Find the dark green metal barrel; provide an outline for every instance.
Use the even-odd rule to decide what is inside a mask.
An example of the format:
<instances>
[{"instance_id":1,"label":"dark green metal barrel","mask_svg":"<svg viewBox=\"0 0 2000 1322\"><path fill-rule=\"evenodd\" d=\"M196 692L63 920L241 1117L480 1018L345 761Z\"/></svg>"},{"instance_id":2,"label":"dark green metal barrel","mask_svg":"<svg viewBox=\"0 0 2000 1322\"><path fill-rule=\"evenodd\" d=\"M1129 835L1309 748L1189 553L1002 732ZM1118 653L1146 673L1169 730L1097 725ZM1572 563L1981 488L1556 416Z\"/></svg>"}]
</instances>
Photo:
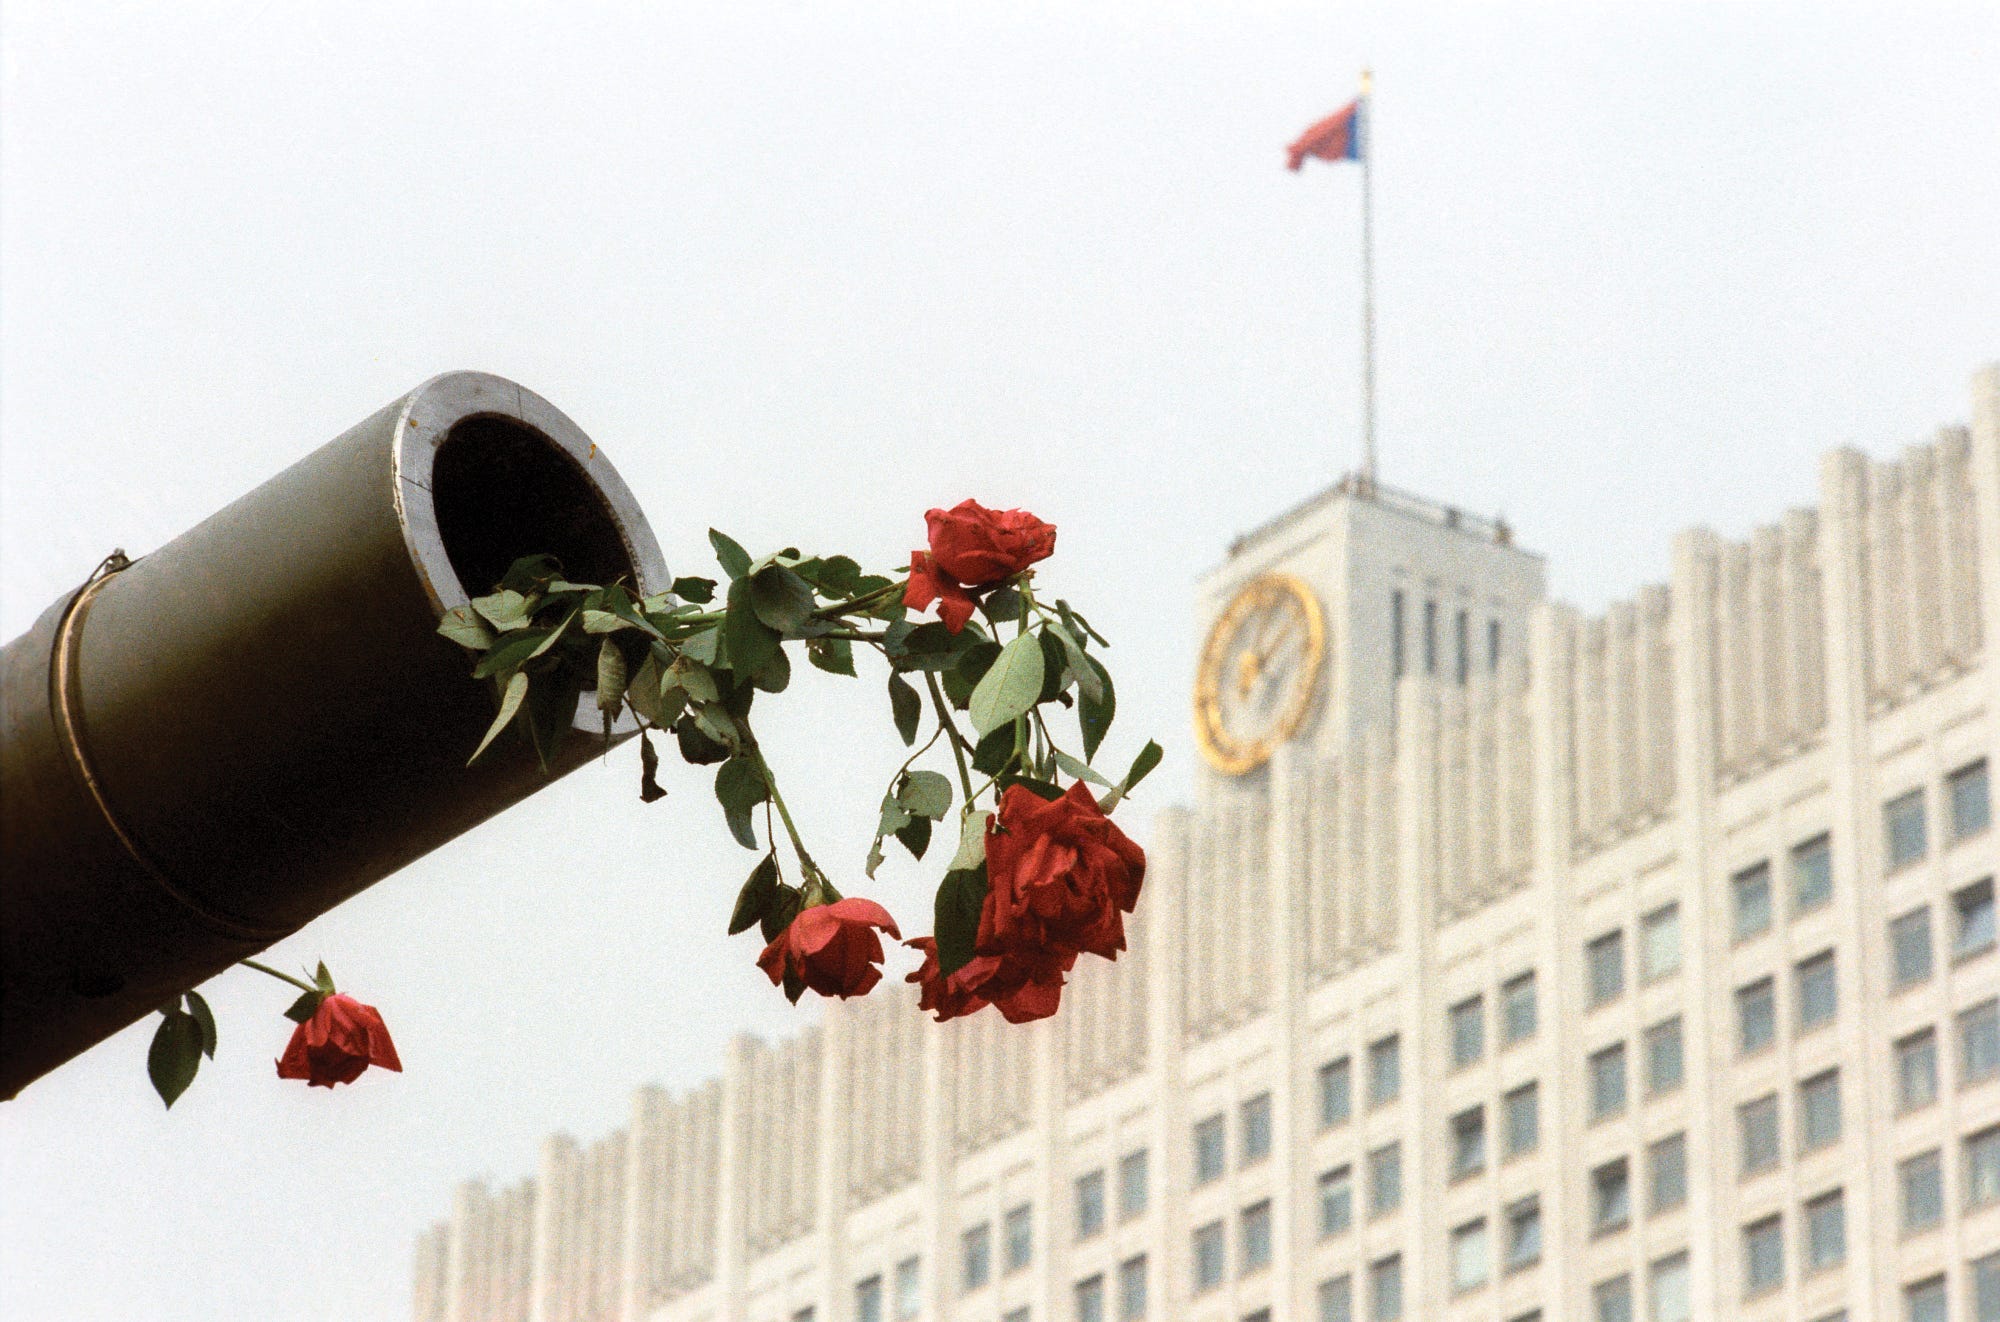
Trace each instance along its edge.
<instances>
[{"instance_id":1,"label":"dark green metal barrel","mask_svg":"<svg viewBox=\"0 0 2000 1322\"><path fill-rule=\"evenodd\" d=\"M544 774L525 740L509 734L473 768L464 764L496 710L492 688L470 678L469 655L434 632L442 612L488 590L518 555L552 551L578 581L625 579L646 594L666 587L666 568L646 519L608 460L570 420L534 393L490 374L452 373L427 382L165 546L55 602L30 632L0 649L0 1097L4 1097L171 999L539 789L595 754L598 740L572 740L563 763ZM589 693L576 715L579 728L600 729Z\"/></svg>"}]
</instances>

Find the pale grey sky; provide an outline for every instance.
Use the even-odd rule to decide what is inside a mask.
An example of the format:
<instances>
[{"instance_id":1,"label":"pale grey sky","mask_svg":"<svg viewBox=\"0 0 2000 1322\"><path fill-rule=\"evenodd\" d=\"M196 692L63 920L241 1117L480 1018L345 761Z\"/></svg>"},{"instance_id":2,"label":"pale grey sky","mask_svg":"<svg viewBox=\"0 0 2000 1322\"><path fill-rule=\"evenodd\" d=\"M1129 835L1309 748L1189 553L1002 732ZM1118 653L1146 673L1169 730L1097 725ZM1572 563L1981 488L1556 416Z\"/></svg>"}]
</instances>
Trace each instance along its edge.
<instances>
[{"instance_id":1,"label":"pale grey sky","mask_svg":"<svg viewBox=\"0 0 2000 1322\"><path fill-rule=\"evenodd\" d=\"M1967 376L2000 352L2000 30L1993 6L1589 6L220 3L175 6L8 0L0 32L0 632L11 638L114 546L150 550L437 370L468 366L509 374L567 410L620 465L679 571L700 569L711 522L757 549L792 543L893 563L919 542L923 509L966 497L1034 509L1063 530L1049 574L1111 632L1122 701L1114 758L1156 734L1170 751L1136 819L1188 785L1189 585L1234 535L1336 478L1355 455L1357 173L1352 165L1286 173L1282 147L1375 66L1383 474L1389 482L1509 519L1549 560L1556 594L1592 607L1665 575L1671 534L1696 521L1736 534L1814 496L1819 452L1847 441L1882 454L1965 415ZM388 1016L408 1069L329 1094L274 1079L283 990L247 972L214 983L223 1049L170 1115L145 1084L141 1025L0 1105L0 1316L39 1319L402 1319L411 1240L468 1174L518 1179L553 1128L592 1138L623 1121L633 1086L699 1082L732 1032L789 1033L801 1023L722 927L748 856L729 843L698 777L642 809L629 756L579 774L282 943L281 962L321 957ZM852 765L893 766L875 678L795 687L769 737L827 859L858 875L875 785ZM920 931L927 873L893 866L875 893Z\"/></svg>"}]
</instances>

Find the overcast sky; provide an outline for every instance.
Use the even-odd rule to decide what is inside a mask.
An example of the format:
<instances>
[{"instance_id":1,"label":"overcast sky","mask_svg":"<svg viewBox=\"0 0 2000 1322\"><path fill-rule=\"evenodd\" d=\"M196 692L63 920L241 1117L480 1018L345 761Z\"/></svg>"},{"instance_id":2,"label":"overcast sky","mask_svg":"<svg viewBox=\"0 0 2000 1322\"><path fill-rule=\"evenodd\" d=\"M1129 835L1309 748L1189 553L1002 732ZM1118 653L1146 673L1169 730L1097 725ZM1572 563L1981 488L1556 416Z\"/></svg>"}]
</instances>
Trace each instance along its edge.
<instances>
[{"instance_id":1,"label":"overcast sky","mask_svg":"<svg viewBox=\"0 0 2000 1322\"><path fill-rule=\"evenodd\" d=\"M1357 67L1375 64L1382 472L1388 482L1508 519L1549 561L1555 594L1593 608L1666 574L1671 534L1695 522L1735 535L1815 497L1818 454L1844 442L1884 455L1966 415L1968 374L2000 353L2000 31L1993 6L1148 6L684 4L125 4L8 0L0 24L0 633L16 635L114 546L150 551L434 372L468 366L510 375L565 409L621 467L679 573L702 570L710 523L759 551L790 543L891 564L920 542L923 509L967 497L1033 509L1062 529L1047 575L1109 631L1122 699L1114 762L1155 734L1171 751L1135 822L1189 785L1190 584L1240 532L1334 480L1357 454L1357 168L1282 169L1286 142L1350 96ZM0 1104L0 1316L40 1319L404 1319L411 1243L466 1175L518 1179L551 1129L593 1139L623 1121L636 1084L690 1085L716 1071L728 1035L802 1024L722 927L749 856L729 843L700 777L642 810L628 749L410 868L275 948L284 965L327 957L347 988L384 1009L408 1068L329 1093L274 1079L285 991L247 971L214 982L222 1053L169 1115L145 1083L143 1024ZM857 881L877 787L853 765L894 766L877 675L862 684L802 683L773 707L768 738L824 858ZM892 865L874 891L920 932L928 873Z\"/></svg>"}]
</instances>

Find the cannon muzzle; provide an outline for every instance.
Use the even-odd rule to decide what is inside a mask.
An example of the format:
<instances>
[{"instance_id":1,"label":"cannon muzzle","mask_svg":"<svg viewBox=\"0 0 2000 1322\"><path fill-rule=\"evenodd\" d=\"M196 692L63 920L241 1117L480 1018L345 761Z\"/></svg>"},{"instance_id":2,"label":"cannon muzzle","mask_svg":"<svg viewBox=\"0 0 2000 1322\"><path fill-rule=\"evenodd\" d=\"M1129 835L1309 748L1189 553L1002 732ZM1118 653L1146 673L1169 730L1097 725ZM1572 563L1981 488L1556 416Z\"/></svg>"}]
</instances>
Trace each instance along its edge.
<instances>
[{"instance_id":1,"label":"cannon muzzle","mask_svg":"<svg viewBox=\"0 0 2000 1322\"><path fill-rule=\"evenodd\" d=\"M509 733L471 768L465 762L496 710L490 686L470 680L467 654L434 632L442 612L489 591L517 556L549 551L576 581L624 580L644 596L667 587L665 564L644 516L609 461L569 419L531 391L492 375L453 372L427 382L155 552L91 578L0 651L0 1094L1 1098L593 757L598 741L575 738L545 773L527 740ZM591 693L576 714L579 728L600 729Z\"/></svg>"}]
</instances>

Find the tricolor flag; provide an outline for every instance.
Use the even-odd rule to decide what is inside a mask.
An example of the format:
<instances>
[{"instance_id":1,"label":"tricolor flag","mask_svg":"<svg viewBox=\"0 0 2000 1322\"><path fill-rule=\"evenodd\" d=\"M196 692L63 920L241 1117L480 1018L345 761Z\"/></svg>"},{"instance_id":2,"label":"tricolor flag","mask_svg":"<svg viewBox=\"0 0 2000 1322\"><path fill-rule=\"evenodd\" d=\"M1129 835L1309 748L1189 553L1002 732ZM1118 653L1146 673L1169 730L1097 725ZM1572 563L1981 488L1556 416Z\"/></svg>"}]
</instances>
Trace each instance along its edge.
<instances>
[{"instance_id":1,"label":"tricolor flag","mask_svg":"<svg viewBox=\"0 0 2000 1322\"><path fill-rule=\"evenodd\" d=\"M1288 168L1293 171L1301 170L1305 157L1311 156L1331 161L1348 160L1362 160L1362 143L1361 100L1357 98L1333 114L1309 127L1288 149L1289 155Z\"/></svg>"}]
</instances>

